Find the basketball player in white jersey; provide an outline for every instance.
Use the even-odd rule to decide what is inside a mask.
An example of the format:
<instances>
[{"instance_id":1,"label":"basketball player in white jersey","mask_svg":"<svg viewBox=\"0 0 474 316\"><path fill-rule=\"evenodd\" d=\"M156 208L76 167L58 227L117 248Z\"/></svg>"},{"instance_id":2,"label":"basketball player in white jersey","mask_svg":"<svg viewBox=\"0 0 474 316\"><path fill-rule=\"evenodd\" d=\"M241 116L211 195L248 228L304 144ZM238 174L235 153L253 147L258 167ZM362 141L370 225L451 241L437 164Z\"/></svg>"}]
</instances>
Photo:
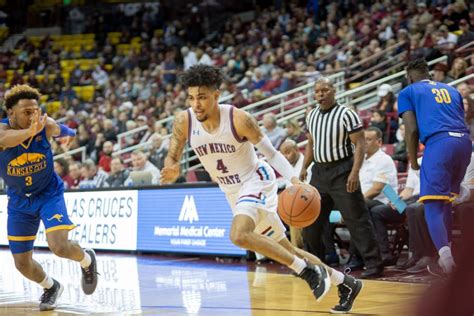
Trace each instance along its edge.
<instances>
[{"instance_id":1,"label":"basketball player in white jersey","mask_svg":"<svg viewBox=\"0 0 474 316\"><path fill-rule=\"evenodd\" d=\"M222 81L222 75L219 69L211 66L199 64L187 70L182 77L182 83L187 88L188 98L191 108L178 114L175 119L168 154L165 160L165 165L161 172L161 183L172 183L179 177L182 152L188 140L206 170L225 193L234 215L230 234L231 241L237 246L259 253L291 268L303 279L307 281L318 302L328 292L331 282L339 287L340 302L330 311L336 313L349 312L362 287L362 282L326 266L315 256L293 246L285 236L285 229L276 212L278 202L277 191L277 184L274 171L267 163L257 158L254 146L264 155L269 163L283 176L293 184L299 183L298 176L283 155L274 149L267 136L263 135L255 119L246 112L225 104L218 104L219 92L218 88Z\"/></svg>"}]
</instances>

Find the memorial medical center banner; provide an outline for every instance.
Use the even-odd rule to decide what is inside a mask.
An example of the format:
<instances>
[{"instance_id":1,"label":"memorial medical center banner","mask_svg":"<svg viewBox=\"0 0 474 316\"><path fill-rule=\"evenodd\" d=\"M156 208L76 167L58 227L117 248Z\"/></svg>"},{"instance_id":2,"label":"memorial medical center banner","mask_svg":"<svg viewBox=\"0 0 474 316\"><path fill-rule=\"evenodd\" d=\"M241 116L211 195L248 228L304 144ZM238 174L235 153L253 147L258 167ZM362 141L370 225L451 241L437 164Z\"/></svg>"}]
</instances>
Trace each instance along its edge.
<instances>
[{"instance_id":1,"label":"memorial medical center banner","mask_svg":"<svg viewBox=\"0 0 474 316\"><path fill-rule=\"evenodd\" d=\"M135 250L206 254L245 255L245 250L238 248L230 242L229 237L232 214L224 194L216 187L182 187L180 188L169 188L134 190L66 192L65 197L69 217L77 227L69 233L69 237L73 240L79 241L82 247L91 247L95 249L120 250ZM7 245L7 195L0 195L0 245ZM46 238L42 223L35 242L35 246L47 246Z\"/></svg>"}]
</instances>

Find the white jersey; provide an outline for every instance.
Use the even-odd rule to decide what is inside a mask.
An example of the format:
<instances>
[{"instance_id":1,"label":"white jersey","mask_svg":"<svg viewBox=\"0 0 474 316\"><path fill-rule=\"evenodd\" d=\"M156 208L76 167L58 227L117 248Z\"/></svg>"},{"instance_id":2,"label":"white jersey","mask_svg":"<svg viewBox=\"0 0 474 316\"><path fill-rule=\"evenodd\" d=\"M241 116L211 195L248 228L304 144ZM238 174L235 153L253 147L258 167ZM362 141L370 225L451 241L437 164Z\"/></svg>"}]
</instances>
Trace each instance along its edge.
<instances>
[{"instance_id":1,"label":"white jersey","mask_svg":"<svg viewBox=\"0 0 474 316\"><path fill-rule=\"evenodd\" d=\"M239 189L243 182L251 178L252 174L256 171L258 164L258 160L252 143L244 139L240 139L236 132L233 122L233 114L234 106L226 104L219 104L220 122L218 129L214 133L210 134L203 128L202 123L197 120L193 111L188 109L189 116L188 137L189 143L199 158L204 167L214 181L218 183L221 188L224 192L231 192Z\"/></svg>"}]
</instances>

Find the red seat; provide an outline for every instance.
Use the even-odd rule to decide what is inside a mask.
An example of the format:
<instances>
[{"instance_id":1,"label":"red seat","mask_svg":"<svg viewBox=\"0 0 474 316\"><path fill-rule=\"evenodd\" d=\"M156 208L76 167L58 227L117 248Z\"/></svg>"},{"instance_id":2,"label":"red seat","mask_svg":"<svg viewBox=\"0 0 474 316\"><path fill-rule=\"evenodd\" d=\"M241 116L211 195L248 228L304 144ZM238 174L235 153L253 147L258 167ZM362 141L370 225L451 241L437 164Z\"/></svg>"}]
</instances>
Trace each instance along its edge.
<instances>
[{"instance_id":1,"label":"red seat","mask_svg":"<svg viewBox=\"0 0 474 316\"><path fill-rule=\"evenodd\" d=\"M186 181L189 183L197 182L197 180L196 171L194 170L188 170L186 177Z\"/></svg>"}]
</instances>

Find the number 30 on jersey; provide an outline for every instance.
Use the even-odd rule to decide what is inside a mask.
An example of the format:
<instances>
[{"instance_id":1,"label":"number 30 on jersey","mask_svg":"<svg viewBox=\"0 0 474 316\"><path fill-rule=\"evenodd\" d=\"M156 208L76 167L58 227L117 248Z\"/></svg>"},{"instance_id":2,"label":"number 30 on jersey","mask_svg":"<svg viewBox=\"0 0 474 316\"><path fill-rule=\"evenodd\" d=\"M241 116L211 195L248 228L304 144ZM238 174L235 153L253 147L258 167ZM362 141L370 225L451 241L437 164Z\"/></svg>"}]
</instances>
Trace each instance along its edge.
<instances>
[{"instance_id":1,"label":"number 30 on jersey","mask_svg":"<svg viewBox=\"0 0 474 316\"><path fill-rule=\"evenodd\" d=\"M443 89L438 89L434 88L431 90L434 95L435 95L435 99L437 103L441 103L450 104L451 102L451 98L447 89L441 88Z\"/></svg>"}]
</instances>

